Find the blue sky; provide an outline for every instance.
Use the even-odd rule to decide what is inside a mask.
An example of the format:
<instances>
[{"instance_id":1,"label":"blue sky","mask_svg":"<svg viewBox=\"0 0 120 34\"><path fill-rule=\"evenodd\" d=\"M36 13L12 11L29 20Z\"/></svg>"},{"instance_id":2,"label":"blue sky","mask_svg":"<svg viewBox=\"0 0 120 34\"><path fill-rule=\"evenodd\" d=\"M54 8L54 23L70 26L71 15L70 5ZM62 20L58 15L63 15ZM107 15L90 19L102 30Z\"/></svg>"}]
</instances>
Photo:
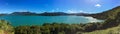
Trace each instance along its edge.
<instances>
[{"instance_id":1,"label":"blue sky","mask_svg":"<svg viewBox=\"0 0 120 34\"><path fill-rule=\"evenodd\" d=\"M88 13L97 13L105 11L113 8L117 6L120 6L120 0L0 0L0 13L7 13L18 12L22 12L27 11L39 13L44 12L60 12L75 13L81 12Z\"/></svg>"}]
</instances>

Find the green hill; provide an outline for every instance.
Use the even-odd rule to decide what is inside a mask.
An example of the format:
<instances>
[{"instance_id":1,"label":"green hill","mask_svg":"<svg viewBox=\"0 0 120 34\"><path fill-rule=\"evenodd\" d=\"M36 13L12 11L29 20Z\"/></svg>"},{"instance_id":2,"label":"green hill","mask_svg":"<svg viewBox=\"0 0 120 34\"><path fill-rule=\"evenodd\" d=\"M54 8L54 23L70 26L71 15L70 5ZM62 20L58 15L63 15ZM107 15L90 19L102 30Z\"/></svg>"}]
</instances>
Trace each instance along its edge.
<instances>
[{"instance_id":1,"label":"green hill","mask_svg":"<svg viewBox=\"0 0 120 34\"><path fill-rule=\"evenodd\" d=\"M102 25L99 30L97 30L90 32L85 32L81 34L120 34L120 6L119 6L117 7L116 7L112 9L101 13L93 14L89 15L91 16L98 19L104 19L105 21L106 22L102 23Z\"/></svg>"},{"instance_id":2,"label":"green hill","mask_svg":"<svg viewBox=\"0 0 120 34\"><path fill-rule=\"evenodd\" d=\"M99 13L88 15L98 19L104 19L104 20L109 18L110 19L114 19L116 15L120 12L120 6L116 7L112 9L102 12L103 13Z\"/></svg>"}]
</instances>

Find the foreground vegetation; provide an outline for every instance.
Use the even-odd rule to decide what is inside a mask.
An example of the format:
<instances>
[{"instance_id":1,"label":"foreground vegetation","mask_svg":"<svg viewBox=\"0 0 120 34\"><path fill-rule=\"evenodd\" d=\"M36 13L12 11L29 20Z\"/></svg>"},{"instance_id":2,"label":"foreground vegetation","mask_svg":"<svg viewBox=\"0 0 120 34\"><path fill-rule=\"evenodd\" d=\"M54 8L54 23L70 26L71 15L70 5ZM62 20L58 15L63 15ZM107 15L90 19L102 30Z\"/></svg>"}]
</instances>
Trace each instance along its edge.
<instances>
[{"instance_id":1,"label":"foreground vegetation","mask_svg":"<svg viewBox=\"0 0 120 34\"><path fill-rule=\"evenodd\" d=\"M11 27L9 23L7 23L7 21L1 20L1 24L3 23L6 23L7 25L3 25L4 26L0 25L0 26L2 26L2 28L1 28L0 33L5 34L5 32L7 32L7 34L14 34L14 31L15 31L15 34L100 34L100 33L102 34L103 33L103 34L109 34L112 33L112 34L119 34L120 31L119 30L120 29L120 26L114 27L113 28L108 28L108 27L107 28L104 28L104 26L103 26L104 22L103 23L87 23L87 24L64 24L64 23L52 23L52 24L46 23L41 26L28 26L26 25L26 26L18 26L13 29L13 27ZM16 29L14 30L14 29ZM92 31L94 31L92 32ZM4 22L3 21L4 21ZM2 29L3 28L3 29ZM108 29L107 28L108 28Z\"/></svg>"},{"instance_id":2,"label":"foreground vegetation","mask_svg":"<svg viewBox=\"0 0 120 34\"><path fill-rule=\"evenodd\" d=\"M92 24L93 23L85 24L70 24L72 25L66 24L60 24L56 23L50 24L47 23L41 26L20 26L15 28L15 34L76 34L78 32L90 32L96 30L100 28L99 25L100 27L100 23L96 23Z\"/></svg>"},{"instance_id":3,"label":"foreground vegetation","mask_svg":"<svg viewBox=\"0 0 120 34\"><path fill-rule=\"evenodd\" d=\"M58 24L58 23L49 24L47 23L41 26L20 26L15 28L15 34L88 34L89 33L90 34L89 32L91 32L93 34L103 33L106 34L106 33L109 34L109 33L113 33L111 32L111 29L113 30L113 32L116 32L117 31L119 33L119 30L118 29L120 29L120 28L117 28L120 27L119 25L118 27L112 28L111 27L104 28L103 23L88 23L88 24L71 24L70 26L69 24ZM99 32L99 30L103 30L103 32L100 31L100 32ZM106 30L108 28L108 30ZM96 31L96 30L98 30ZM116 30L117 29L117 30ZM93 31L93 32L92 32ZM105 33L104 32L105 32Z\"/></svg>"},{"instance_id":4,"label":"foreground vegetation","mask_svg":"<svg viewBox=\"0 0 120 34\"><path fill-rule=\"evenodd\" d=\"M14 34L14 28L9 24L10 23L4 20L0 20L0 34Z\"/></svg>"}]
</instances>

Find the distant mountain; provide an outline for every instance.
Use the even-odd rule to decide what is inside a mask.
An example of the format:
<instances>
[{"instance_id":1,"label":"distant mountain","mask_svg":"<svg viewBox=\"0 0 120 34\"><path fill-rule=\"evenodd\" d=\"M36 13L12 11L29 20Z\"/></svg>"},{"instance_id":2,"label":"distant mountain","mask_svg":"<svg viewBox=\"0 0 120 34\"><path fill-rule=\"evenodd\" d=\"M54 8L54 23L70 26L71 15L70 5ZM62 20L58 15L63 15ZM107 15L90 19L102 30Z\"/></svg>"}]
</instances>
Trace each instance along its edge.
<instances>
[{"instance_id":1,"label":"distant mountain","mask_svg":"<svg viewBox=\"0 0 120 34\"><path fill-rule=\"evenodd\" d=\"M87 13L72 13L69 15L74 15L79 16L90 15Z\"/></svg>"},{"instance_id":2,"label":"distant mountain","mask_svg":"<svg viewBox=\"0 0 120 34\"><path fill-rule=\"evenodd\" d=\"M9 15L38 15L36 13L28 12L14 12Z\"/></svg>"},{"instance_id":3,"label":"distant mountain","mask_svg":"<svg viewBox=\"0 0 120 34\"><path fill-rule=\"evenodd\" d=\"M3 16L8 14L0 14L0 16Z\"/></svg>"},{"instance_id":4,"label":"distant mountain","mask_svg":"<svg viewBox=\"0 0 120 34\"><path fill-rule=\"evenodd\" d=\"M70 13L58 12L45 12L38 15L45 16L72 16L73 15L78 16L89 15L86 13Z\"/></svg>"},{"instance_id":5,"label":"distant mountain","mask_svg":"<svg viewBox=\"0 0 120 34\"><path fill-rule=\"evenodd\" d=\"M31 15L32 16L36 15L37 16L65 16L74 15L78 16L89 15L86 13L70 13L58 12L50 12L38 13L26 12L14 12L8 15L19 15L30 16Z\"/></svg>"},{"instance_id":6,"label":"distant mountain","mask_svg":"<svg viewBox=\"0 0 120 34\"><path fill-rule=\"evenodd\" d=\"M45 16L58 16L69 15L67 13L61 12L43 12L45 13L41 13L38 15Z\"/></svg>"}]
</instances>

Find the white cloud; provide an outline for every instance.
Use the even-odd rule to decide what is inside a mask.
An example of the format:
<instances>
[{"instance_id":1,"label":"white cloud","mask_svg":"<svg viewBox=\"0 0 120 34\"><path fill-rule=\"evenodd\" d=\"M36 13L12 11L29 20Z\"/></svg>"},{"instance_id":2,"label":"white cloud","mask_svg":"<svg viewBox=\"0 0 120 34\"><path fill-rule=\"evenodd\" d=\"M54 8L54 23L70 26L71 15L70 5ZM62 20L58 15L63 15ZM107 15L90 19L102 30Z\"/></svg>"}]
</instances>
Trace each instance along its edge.
<instances>
[{"instance_id":1,"label":"white cloud","mask_svg":"<svg viewBox=\"0 0 120 34\"><path fill-rule=\"evenodd\" d=\"M51 10L51 12L55 12L55 10Z\"/></svg>"},{"instance_id":2,"label":"white cloud","mask_svg":"<svg viewBox=\"0 0 120 34\"><path fill-rule=\"evenodd\" d=\"M50 11L51 12L59 12L59 10L61 9L57 8Z\"/></svg>"},{"instance_id":3,"label":"white cloud","mask_svg":"<svg viewBox=\"0 0 120 34\"><path fill-rule=\"evenodd\" d=\"M67 13L87 13L85 11L81 10L67 10Z\"/></svg>"},{"instance_id":4,"label":"white cloud","mask_svg":"<svg viewBox=\"0 0 120 34\"><path fill-rule=\"evenodd\" d=\"M95 7L101 7L101 4L96 4Z\"/></svg>"},{"instance_id":5,"label":"white cloud","mask_svg":"<svg viewBox=\"0 0 120 34\"><path fill-rule=\"evenodd\" d=\"M86 12L82 10L78 11L81 13L85 13Z\"/></svg>"},{"instance_id":6,"label":"white cloud","mask_svg":"<svg viewBox=\"0 0 120 34\"><path fill-rule=\"evenodd\" d=\"M76 11L71 10L67 10L67 13L76 13Z\"/></svg>"}]
</instances>

